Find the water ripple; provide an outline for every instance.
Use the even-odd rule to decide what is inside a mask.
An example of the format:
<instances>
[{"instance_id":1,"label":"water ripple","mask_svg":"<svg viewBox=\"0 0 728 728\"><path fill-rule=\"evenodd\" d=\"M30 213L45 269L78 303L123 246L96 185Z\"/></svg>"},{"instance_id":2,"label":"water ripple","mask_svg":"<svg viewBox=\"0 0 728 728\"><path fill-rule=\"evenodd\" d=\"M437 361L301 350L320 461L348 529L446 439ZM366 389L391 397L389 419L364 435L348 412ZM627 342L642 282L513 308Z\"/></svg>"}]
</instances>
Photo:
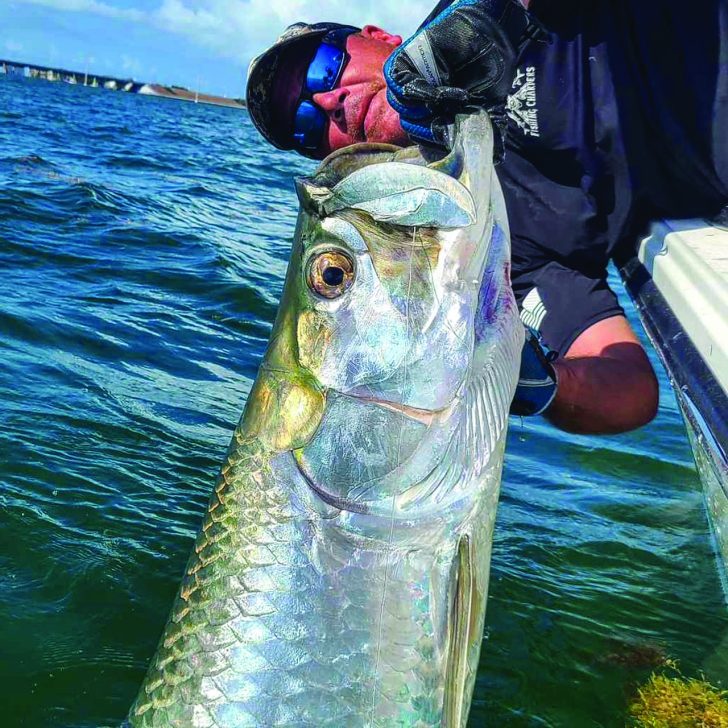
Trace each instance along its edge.
<instances>
[{"instance_id":1,"label":"water ripple","mask_svg":"<svg viewBox=\"0 0 728 728\"><path fill-rule=\"evenodd\" d=\"M0 265L3 285L0 300L0 459L3 465L0 505L0 642L6 671L0 685L3 725L71 727L118 725L137 690L164 623L217 470L266 345L283 283L297 209L292 177L310 172L312 163L264 147L244 112L41 82L0 80ZM512 422L495 543L486 634L472 712L472 726L622 726L628 695L660 653L679 659L685 672L720 679L728 641L728 620L714 565L702 499L675 404L661 372L662 406L656 422L635 434L613 438L570 437L539 421Z\"/></svg>"}]
</instances>

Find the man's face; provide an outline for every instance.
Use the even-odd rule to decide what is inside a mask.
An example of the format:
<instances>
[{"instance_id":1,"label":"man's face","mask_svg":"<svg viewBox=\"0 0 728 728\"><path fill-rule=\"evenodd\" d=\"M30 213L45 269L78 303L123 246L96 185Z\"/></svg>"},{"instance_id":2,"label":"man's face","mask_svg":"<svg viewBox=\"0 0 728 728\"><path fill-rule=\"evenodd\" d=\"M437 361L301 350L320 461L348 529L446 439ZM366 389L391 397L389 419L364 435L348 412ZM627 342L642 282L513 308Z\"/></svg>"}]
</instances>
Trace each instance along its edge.
<instances>
[{"instance_id":1,"label":"man's face","mask_svg":"<svg viewBox=\"0 0 728 728\"><path fill-rule=\"evenodd\" d=\"M329 118L327 142L321 152L325 154L353 143L366 141L406 144L408 139L401 128L398 115L387 102L383 66L390 54L401 42L401 37L388 34L372 26L365 26L361 32L348 37L346 47L349 58L337 87L331 91L314 94L313 101L325 111Z\"/></svg>"},{"instance_id":2,"label":"man's face","mask_svg":"<svg viewBox=\"0 0 728 728\"><path fill-rule=\"evenodd\" d=\"M347 36L346 51L349 57L339 82L334 90L313 94L313 100L327 115L329 120L322 144L317 150L316 156L322 158L331 152L357 142L383 142L401 145L407 144L408 140L400 125L399 117L386 100L386 85L383 74L384 63L391 53L402 41L401 36L394 36L374 26L366 26L358 33ZM300 66L287 78L281 91L282 102L279 108L292 109L299 99L307 68Z\"/></svg>"}]
</instances>

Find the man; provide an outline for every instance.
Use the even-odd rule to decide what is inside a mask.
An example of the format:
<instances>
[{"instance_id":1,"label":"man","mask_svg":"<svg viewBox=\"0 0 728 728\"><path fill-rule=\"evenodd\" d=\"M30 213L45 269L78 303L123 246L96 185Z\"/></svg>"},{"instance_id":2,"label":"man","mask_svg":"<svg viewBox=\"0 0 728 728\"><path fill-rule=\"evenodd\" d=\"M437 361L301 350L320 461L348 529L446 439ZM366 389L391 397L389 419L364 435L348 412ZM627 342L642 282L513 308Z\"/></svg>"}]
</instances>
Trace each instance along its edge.
<instances>
[{"instance_id":1,"label":"man","mask_svg":"<svg viewBox=\"0 0 728 728\"><path fill-rule=\"evenodd\" d=\"M683 3L561 0L534 2L531 10L548 34L550 43L535 42L532 19L511 0L460 0L441 3L403 50L402 39L371 24L359 30L334 24L292 25L273 47L251 64L247 103L255 125L272 144L317 158L356 141L379 141L406 145L409 137L446 145L446 123L456 111L479 106L487 108L499 129L507 129L505 158L498 168L509 212L513 255L512 280L524 322L538 331L545 345L561 354L550 366L533 347L525 347L521 381L539 380L545 385L516 398L517 412L541 412L563 430L585 433L613 433L637 428L655 417L658 395L656 379L645 353L606 282L608 261L636 239L651 218L716 214L728 199L728 41L728 12L724 0L709 0L687 11Z\"/></svg>"}]
</instances>

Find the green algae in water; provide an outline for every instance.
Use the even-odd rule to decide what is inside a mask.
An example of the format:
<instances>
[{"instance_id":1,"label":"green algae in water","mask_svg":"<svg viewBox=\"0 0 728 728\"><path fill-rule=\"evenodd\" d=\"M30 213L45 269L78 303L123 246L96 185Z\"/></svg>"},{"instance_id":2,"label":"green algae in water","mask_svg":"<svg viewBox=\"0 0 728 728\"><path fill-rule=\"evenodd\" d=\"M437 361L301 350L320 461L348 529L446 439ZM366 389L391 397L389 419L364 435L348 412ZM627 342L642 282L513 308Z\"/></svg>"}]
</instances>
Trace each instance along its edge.
<instances>
[{"instance_id":1,"label":"green algae in water","mask_svg":"<svg viewBox=\"0 0 728 728\"><path fill-rule=\"evenodd\" d=\"M646 683L638 692L638 696L630 706L631 725L635 728L728 728L728 691L719 689L702 679L682 677L673 662L672 666L676 671L678 676L669 676L662 674L653 674Z\"/></svg>"}]
</instances>

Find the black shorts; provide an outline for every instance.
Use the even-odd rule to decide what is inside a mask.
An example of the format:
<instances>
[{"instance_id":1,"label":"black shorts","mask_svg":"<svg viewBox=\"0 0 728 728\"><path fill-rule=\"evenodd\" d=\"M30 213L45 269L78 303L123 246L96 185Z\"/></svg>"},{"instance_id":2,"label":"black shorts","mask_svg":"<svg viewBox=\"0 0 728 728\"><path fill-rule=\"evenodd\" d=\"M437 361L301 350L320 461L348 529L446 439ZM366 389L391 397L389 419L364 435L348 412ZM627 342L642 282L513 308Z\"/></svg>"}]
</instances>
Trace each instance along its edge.
<instances>
[{"instance_id":1,"label":"black shorts","mask_svg":"<svg viewBox=\"0 0 728 728\"><path fill-rule=\"evenodd\" d=\"M702 0L692 3L668 0L532 0L531 9L553 35L550 45L532 43L521 55L508 104L510 130L506 159L498 169L507 204L513 247L513 285L525 321L539 329L549 347L565 354L577 336L595 322L623 312L606 282L608 260L626 255L652 218L712 216L728 203L728 0Z\"/></svg>"}]
</instances>

